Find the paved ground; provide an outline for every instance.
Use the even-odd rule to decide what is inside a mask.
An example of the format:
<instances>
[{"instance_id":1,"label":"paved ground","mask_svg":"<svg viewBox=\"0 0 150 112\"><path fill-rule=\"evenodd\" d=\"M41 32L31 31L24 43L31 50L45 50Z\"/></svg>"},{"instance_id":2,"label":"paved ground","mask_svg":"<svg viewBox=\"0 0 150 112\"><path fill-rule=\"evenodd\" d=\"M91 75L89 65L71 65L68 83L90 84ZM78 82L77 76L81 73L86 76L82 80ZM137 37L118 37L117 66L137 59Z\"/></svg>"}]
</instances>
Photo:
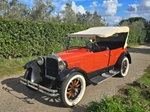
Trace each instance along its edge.
<instances>
[{"instance_id":1,"label":"paved ground","mask_svg":"<svg viewBox=\"0 0 150 112\"><path fill-rule=\"evenodd\" d=\"M86 107L86 106L90 101L97 100L99 101L104 95L106 95L110 97L116 94L117 94L118 90L126 85L127 85L131 83L135 80L143 75L143 72L150 63L150 45L144 45L146 46L141 46L137 48L130 48L129 50L131 54L132 58L132 63L130 66L130 70L128 75L124 78L120 78L114 77L96 86L90 85L86 88L86 91L84 96L81 102L77 106L70 108L63 107L63 106L59 99L52 99L40 93L31 91L27 89L24 85L20 84L18 77L21 75L16 75L6 76L0 79L1 83L0 84L0 112L79 112L83 111Z\"/></svg>"}]
</instances>

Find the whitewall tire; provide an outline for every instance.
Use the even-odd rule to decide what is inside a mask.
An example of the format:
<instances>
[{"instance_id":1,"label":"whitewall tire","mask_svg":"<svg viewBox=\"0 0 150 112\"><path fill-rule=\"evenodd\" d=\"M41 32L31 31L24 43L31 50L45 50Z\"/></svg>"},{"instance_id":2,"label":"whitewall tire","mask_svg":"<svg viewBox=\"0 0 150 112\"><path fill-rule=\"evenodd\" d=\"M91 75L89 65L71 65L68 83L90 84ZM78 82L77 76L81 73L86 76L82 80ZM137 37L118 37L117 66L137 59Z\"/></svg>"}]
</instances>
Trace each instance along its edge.
<instances>
[{"instance_id":1,"label":"whitewall tire","mask_svg":"<svg viewBox=\"0 0 150 112\"><path fill-rule=\"evenodd\" d=\"M126 57L124 57L121 63L121 67L120 71L119 76L124 77L128 74L129 68L129 59Z\"/></svg>"},{"instance_id":2,"label":"whitewall tire","mask_svg":"<svg viewBox=\"0 0 150 112\"><path fill-rule=\"evenodd\" d=\"M81 73L77 72L75 72L71 74L68 78L64 80L61 86L61 91L60 91L61 93L60 94L62 102L66 105L64 106L73 106L79 103L81 100L85 92L86 84L85 78L84 77Z\"/></svg>"}]
</instances>

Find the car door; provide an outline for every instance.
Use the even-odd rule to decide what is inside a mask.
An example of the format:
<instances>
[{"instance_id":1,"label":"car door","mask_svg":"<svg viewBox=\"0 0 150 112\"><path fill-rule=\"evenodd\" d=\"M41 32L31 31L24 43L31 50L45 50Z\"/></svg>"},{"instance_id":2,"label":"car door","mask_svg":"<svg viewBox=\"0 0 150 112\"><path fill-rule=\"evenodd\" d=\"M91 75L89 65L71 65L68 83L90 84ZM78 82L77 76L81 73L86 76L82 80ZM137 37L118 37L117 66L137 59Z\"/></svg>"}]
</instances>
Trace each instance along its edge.
<instances>
[{"instance_id":1,"label":"car door","mask_svg":"<svg viewBox=\"0 0 150 112\"><path fill-rule=\"evenodd\" d=\"M109 66L110 66L114 65L117 61L119 57L123 50L121 49L123 48L116 48L118 49L114 49L110 51L110 57Z\"/></svg>"},{"instance_id":2,"label":"car door","mask_svg":"<svg viewBox=\"0 0 150 112\"><path fill-rule=\"evenodd\" d=\"M93 68L94 66L93 70L99 70L103 68L106 68L108 66L109 62L108 63L109 59L109 50L104 50L106 51L102 51L93 53L94 57L94 64Z\"/></svg>"}]
</instances>

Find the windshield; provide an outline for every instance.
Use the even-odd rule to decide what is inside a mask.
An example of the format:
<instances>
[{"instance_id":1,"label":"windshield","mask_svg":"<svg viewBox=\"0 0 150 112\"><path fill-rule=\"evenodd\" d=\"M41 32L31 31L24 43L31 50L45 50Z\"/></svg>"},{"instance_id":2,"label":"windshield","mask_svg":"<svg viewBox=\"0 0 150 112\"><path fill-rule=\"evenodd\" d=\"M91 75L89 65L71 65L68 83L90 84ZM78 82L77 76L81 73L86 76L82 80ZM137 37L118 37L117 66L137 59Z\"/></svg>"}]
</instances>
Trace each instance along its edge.
<instances>
[{"instance_id":1,"label":"windshield","mask_svg":"<svg viewBox=\"0 0 150 112\"><path fill-rule=\"evenodd\" d=\"M85 38L81 37L82 38L69 37L68 42L68 48L77 47L85 47L87 42L89 41L89 38Z\"/></svg>"}]
</instances>

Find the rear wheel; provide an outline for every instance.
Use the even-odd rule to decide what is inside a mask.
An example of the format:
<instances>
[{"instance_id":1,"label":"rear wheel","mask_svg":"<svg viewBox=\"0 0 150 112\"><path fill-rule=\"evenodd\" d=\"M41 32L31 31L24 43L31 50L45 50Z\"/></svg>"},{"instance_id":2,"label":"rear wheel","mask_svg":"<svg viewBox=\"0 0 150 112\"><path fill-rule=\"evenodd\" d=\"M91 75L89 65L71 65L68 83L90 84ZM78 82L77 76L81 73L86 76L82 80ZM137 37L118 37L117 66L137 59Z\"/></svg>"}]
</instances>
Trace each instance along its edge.
<instances>
[{"instance_id":1,"label":"rear wheel","mask_svg":"<svg viewBox=\"0 0 150 112\"><path fill-rule=\"evenodd\" d=\"M67 106L73 106L79 103L81 100L84 94L86 86L85 78L84 77L81 73L77 72L74 73L73 73L65 80L64 80L61 86L61 94L60 92L62 102Z\"/></svg>"},{"instance_id":2,"label":"rear wheel","mask_svg":"<svg viewBox=\"0 0 150 112\"><path fill-rule=\"evenodd\" d=\"M124 57L121 63L121 67L120 72L118 75L122 77L125 77L127 74L129 70L129 61L127 57Z\"/></svg>"}]
</instances>

